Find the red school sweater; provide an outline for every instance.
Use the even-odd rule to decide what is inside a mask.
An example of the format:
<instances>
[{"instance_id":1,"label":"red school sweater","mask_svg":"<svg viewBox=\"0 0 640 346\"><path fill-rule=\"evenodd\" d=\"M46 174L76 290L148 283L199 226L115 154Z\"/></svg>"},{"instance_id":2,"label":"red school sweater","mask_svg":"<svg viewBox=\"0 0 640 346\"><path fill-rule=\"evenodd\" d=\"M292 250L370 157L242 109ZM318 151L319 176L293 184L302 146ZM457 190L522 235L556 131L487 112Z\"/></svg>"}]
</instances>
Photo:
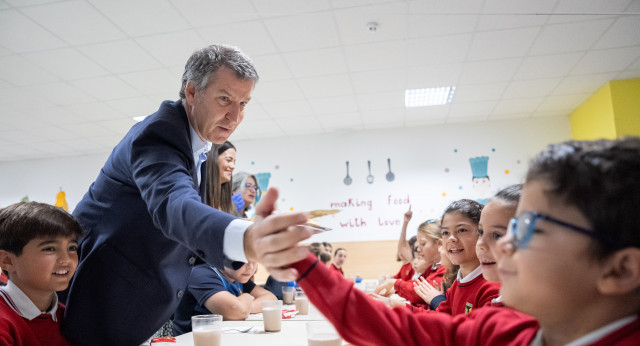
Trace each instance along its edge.
<instances>
[{"instance_id":1,"label":"red school sweater","mask_svg":"<svg viewBox=\"0 0 640 346\"><path fill-rule=\"evenodd\" d=\"M25 319L12 309L5 300L0 297L0 345L29 346L61 346L72 345L61 333L60 326L64 312L64 305L59 302L56 314L58 322L54 321L49 314L44 314L37 317L32 320Z\"/></svg>"},{"instance_id":2,"label":"red school sweater","mask_svg":"<svg viewBox=\"0 0 640 346\"><path fill-rule=\"evenodd\" d=\"M329 268L333 271L339 273L344 277L344 273L342 269L337 267L334 263L331 263L330 267Z\"/></svg>"},{"instance_id":3,"label":"red school sweater","mask_svg":"<svg viewBox=\"0 0 640 346\"><path fill-rule=\"evenodd\" d=\"M414 284L415 280L404 281L399 279L394 283L394 288L399 296L408 300L412 305L421 304L425 305L425 301L415 293ZM433 269L433 266L429 266L421 276L426 279L428 283L433 284L433 281L440 283L443 281L443 277L446 269L443 265L438 265L436 269Z\"/></svg>"},{"instance_id":4,"label":"red school sweater","mask_svg":"<svg viewBox=\"0 0 640 346\"><path fill-rule=\"evenodd\" d=\"M403 307L390 309L382 302L373 299L360 290L354 287L353 283L332 272L323 265L318 265L318 261L311 253L307 258L292 265L302 275L297 281L309 298L311 303L328 319L347 342L359 345L422 345L428 344L449 346L460 345L529 345L539 329L538 323L531 317L509 308L486 307L475 309L469 314L462 314L455 316L435 313L423 314L415 314ZM618 329L591 345L597 346L614 345L640 345L640 319Z\"/></svg>"},{"instance_id":5,"label":"red school sweater","mask_svg":"<svg viewBox=\"0 0 640 346\"><path fill-rule=\"evenodd\" d=\"M500 283L487 281L481 274L469 282L465 283L460 283L457 279L447 291L446 296L447 300L441 303L435 311L447 313L453 316L460 314L466 314L475 309L485 306L490 306L492 300L500 296Z\"/></svg>"},{"instance_id":6,"label":"red school sweater","mask_svg":"<svg viewBox=\"0 0 640 346\"><path fill-rule=\"evenodd\" d=\"M398 279L405 281L411 280L415 272L410 262L408 263L407 263L402 266L397 274L393 276L393 278Z\"/></svg>"}]
</instances>

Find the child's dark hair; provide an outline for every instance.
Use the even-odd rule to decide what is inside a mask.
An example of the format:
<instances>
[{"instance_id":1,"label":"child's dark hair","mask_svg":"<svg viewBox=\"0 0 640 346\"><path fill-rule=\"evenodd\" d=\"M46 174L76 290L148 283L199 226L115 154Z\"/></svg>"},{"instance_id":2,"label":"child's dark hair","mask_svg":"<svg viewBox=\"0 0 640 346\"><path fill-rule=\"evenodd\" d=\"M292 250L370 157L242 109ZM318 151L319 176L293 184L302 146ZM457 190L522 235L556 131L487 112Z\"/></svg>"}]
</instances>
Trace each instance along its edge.
<instances>
[{"instance_id":1,"label":"child's dark hair","mask_svg":"<svg viewBox=\"0 0 640 346\"><path fill-rule=\"evenodd\" d=\"M75 236L79 238L83 232L81 227L74 217L63 210L57 207L47 204L35 202L20 202L1 209L0 210L0 249L10 252L20 257L26 244L33 239L40 237L53 237L62 236L66 237Z\"/></svg>"},{"instance_id":2,"label":"child's dark hair","mask_svg":"<svg viewBox=\"0 0 640 346\"><path fill-rule=\"evenodd\" d=\"M640 223L634 215L640 205L640 137L632 137L616 140L572 141L551 145L531 161L526 181L543 180L549 183L546 193L562 199L568 204L576 206L590 223L593 231L604 234L621 246L608 245L603 243L594 243L593 253L597 259L605 258L621 247L640 247Z\"/></svg>"},{"instance_id":3,"label":"child's dark hair","mask_svg":"<svg viewBox=\"0 0 640 346\"><path fill-rule=\"evenodd\" d=\"M494 196L490 198L490 201L495 200L499 200L511 206L516 207L519 201L521 194L523 184L514 184L505 187L497 192Z\"/></svg>"},{"instance_id":4,"label":"child's dark hair","mask_svg":"<svg viewBox=\"0 0 640 346\"><path fill-rule=\"evenodd\" d=\"M337 256L338 252L342 250L346 252L346 249L344 248L337 248L334 253L334 256Z\"/></svg>"},{"instance_id":5,"label":"child's dark hair","mask_svg":"<svg viewBox=\"0 0 640 346\"><path fill-rule=\"evenodd\" d=\"M481 212L483 208L482 204L472 200L468 199L460 199L449 204L445 210L441 219L442 221L445 215L451 213L456 212L460 213L464 216L473 221L476 225L479 223Z\"/></svg>"}]
</instances>

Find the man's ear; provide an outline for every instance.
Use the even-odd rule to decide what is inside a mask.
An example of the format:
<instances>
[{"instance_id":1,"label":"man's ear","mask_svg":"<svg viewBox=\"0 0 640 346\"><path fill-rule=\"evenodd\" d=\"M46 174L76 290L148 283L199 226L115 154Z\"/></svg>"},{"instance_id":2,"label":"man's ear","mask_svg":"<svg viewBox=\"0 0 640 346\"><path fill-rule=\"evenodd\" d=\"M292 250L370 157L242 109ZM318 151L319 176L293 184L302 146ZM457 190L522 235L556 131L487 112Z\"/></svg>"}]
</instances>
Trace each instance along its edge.
<instances>
[{"instance_id":1,"label":"man's ear","mask_svg":"<svg viewBox=\"0 0 640 346\"><path fill-rule=\"evenodd\" d=\"M185 99L188 106L189 106L193 105L195 97L196 92L197 92L195 84L193 82L189 81L186 85L185 90Z\"/></svg>"},{"instance_id":2,"label":"man's ear","mask_svg":"<svg viewBox=\"0 0 640 346\"><path fill-rule=\"evenodd\" d=\"M626 248L616 252L603 262L603 270L601 278L598 281L598 289L601 294L608 295L615 295L630 294L636 290L640 290L640 249L636 248Z\"/></svg>"}]
</instances>

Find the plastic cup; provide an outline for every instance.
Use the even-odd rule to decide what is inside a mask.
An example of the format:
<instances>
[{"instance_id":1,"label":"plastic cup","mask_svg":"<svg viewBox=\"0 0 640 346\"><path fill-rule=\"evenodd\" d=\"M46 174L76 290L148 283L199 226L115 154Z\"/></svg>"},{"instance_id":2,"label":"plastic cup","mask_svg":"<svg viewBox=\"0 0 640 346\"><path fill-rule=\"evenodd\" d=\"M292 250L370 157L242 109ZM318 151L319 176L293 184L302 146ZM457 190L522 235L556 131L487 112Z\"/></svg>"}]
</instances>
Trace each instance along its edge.
<instances>
[{"instance_id":1,"label":"plastic cup","mask_svg":"<svg viewBox=\"0 0 640 346\"><path fill-rule=\"evenodd\" d=\"M281 330L282 310L282 301L270 300L262 300L262 308L264 327L265 332L278 332Z\"/></svg>"},{"instance_id":2,"label":"plastic cup","mask_svg":"<svg viewBox=\"0 0 640 346\"><path fill-rule=\"evenodd\" d=\"M307 296L301 291L300 291L296 293L295 299L296 311L297 309L299 315L308 315L309 313L309 301Z\"/></svg>"},{"instance_id":3,"label":"plastic cup","mask_svg":"<svg viewBox=\"0 0 640 346\"><path fill-rule=\"evenodd\" d=\"M294 303L294 299L295 295L296 292L295 287L289 286L284 286L283 288L282 286L283 302L286 305L290 305Z\"/></svg>"},{"instance_id":4,"label":"plastic cup","mask_svg":"<svg viewBox=\"0 0 640 346\"><path fill-rule=\"evenodd\" d=\"M307 334L308 346L341 346L343 341L335 329L329 322L323 321L315 321L313 322L307 322Z\"/></svg>"},{"instance_id":5,"label":"plastic cup","mask_svg":"<svg viewBox=\"0 0 640 346\"><path fill-rule=\"evenodd\" d=\"M209 314L207 315L200 315L192 316L191 320L192 322L192 331L194 343L194 346L221 346L221 339L222 323L223 319L222 315Z\"/></svg>"}]
</instances>

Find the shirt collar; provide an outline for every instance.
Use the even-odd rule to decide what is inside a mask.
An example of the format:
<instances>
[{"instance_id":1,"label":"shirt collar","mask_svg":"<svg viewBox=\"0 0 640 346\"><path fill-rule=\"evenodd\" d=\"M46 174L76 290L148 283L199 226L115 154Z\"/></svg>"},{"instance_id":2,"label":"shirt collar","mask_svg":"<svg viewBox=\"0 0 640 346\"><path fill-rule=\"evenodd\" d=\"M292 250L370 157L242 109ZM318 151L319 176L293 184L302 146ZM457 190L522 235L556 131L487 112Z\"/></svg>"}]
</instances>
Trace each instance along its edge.
<instances>
[{"instance_id":1,"label":"shirt collar","mask_svg":"<svg viewBox=\"0 0 640 346\"><path fill-rule=\"evenodd\" d=\"M56 313L58 306L58 296L53 292L53 299L50 310L44 312L40 311L24 292L10 280L9 280L7 285L1 289L3 292L2 297L14 311L25 319L32 320L42 314L51 314L53 321L57 321Z\"/></svg>"},{"instance_id":2,"label":"shirt collar","mask_svg":"<svg viewBox=\"0 0 640 346\"><path fill-rule=\"evenodd\" d=\"M573 346L586 345L591 344L597 341L628 324L631 323L637 319L637 315L633 315L618 320L608 324L581 337L565 345L566 346ZM543 333L542 329L539 329L535 337L530 344L530 346L543 346Z\"/></svg>"},{"instance_id":3,"label":"shirt collar","mask_svg":"<svg viewBox=\"0 0 640 346\"><path fill-rule=\"evenodd\" d=\"M207 153L211 149L212 143L207 141L202 140L198 135L192 126L190 122L189 123L190 134L191 140L191 145L192 151L194 158L194 162L198 163L198 156L202 153Z\"/></svg>"},{"instance_id":4,"label":"shirt collar","mask_svg":"<svg viewBox=\"0 0 640 346\"><path fill-rule=\"evenodd\" d=\"M473 280L479 276L482 275L482 268L480 265L465 277L463 279L461 275L461 270L458 271L457 279L459 283L467 283Z\"/></svg>"}]
</instances>

